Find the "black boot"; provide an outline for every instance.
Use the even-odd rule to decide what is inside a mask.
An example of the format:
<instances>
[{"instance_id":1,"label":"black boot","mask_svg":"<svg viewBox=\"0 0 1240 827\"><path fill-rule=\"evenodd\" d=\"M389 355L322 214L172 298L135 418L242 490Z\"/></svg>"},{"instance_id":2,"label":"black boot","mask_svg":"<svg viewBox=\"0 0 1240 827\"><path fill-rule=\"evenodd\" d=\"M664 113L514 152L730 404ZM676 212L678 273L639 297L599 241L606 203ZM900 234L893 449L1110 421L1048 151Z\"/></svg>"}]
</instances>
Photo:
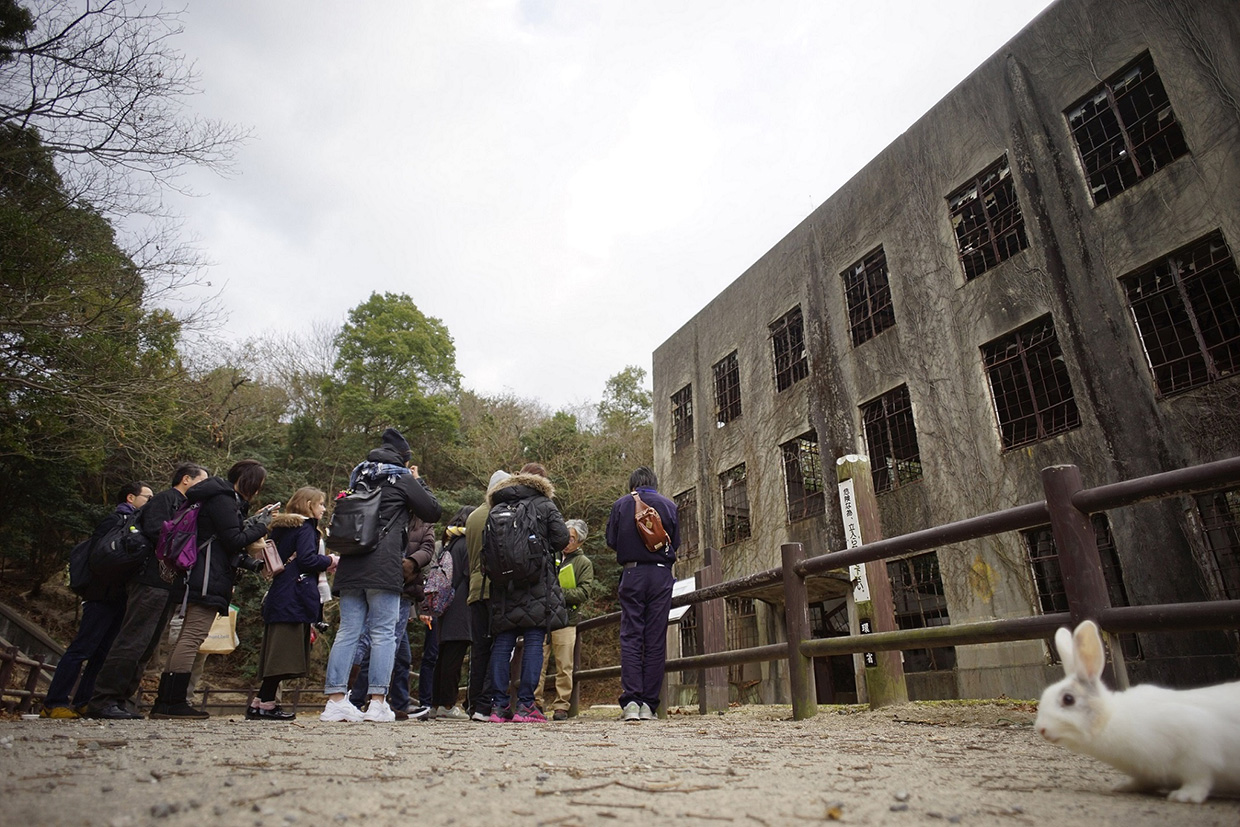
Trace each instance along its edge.
<instances>
[{"instance_id":1,"label":"black boot","mask_svg":"<svg viewBox=\"0 0 1240 827\"><path fill-rule=\"evenodd\" d=\"M186 696L190 679L190 673L164 673L161 677L157 698L150 714L151 719L205 719L210 717L206 711L195 708L186 701Z\"/></svg>"}]
</instances>

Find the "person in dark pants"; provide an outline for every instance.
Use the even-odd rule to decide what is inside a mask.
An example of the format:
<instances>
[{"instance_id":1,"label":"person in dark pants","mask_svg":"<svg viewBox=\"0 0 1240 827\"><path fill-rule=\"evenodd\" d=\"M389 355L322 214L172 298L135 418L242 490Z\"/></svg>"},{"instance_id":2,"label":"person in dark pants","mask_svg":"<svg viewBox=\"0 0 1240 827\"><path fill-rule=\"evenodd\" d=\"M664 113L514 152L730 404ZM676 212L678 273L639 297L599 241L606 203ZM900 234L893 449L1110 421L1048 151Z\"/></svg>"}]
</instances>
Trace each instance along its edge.
<instances>
[{"instance_id":1,"label":"person in dark pants","mask_svg":"<svg viewBox=\"0 0 1240 827\"><path fill-rule=\"evenodd\" d=\"M620 632L622 693L619 700L624 721L654 719L659 708L666 661L666 635L674 578L672 568L679 543L679 527L675 503L657 492L657 477L651 469L641 466L632 473L629 480L630 494L620 498L613 504L606 530L607 545L615 551L622 569L618 592L621 614ZM631 492L637 492L645 503L656 510L671 542L658 552L649 551L635 525L636 502Z\"/></svg>"},{"instance_id":2,"label":"person in dark pants","mask_svg":"<svg viewBox=\"0 0 1240 827\"><path fill-rule=\"evenodd\" d=\"M493 641L490 618L489 585L481 572L481 555L483 532L490 510L485 499L483 504L470 513L466 521L466 539L470 573L469 592L467 600L471 634L470 667L467 696L468 710L473 721L487 722L491 714L491 701L494 691L489 672L489 664ZM498 470L491 476L488 486L488 493L511 476L506 471Z\"/></svg>"},{"instance_id":3,"label":"person in dark pants","mask_svg":"<svg viewBox=\"0 0 1240 827\"><path fill-rule=\"evenodd\" d=\"M437 720L469 721L469 716L457 703L463 661L471 644L471 636L468 599L469 563L465 523L474 507L466 506L458 510L445 529L442 540L445 551L451 557L453 569L452 577L453 599L437 622L439 649L433 682L432 706Z\"/></svg>"},{"instance_id":4,"label":"person in dark pants","mask_svg":"<svg viewBox=\"0 0 1240 827\"><path fill-rule=\"evenodd\" d=\"M77 718L88 711L88 702L92 696L96 679L121 625L125 610L125 588L123 582L104 582L91 583L84 597L81 619L77 633L61 658L50 683L41 713L43 718L66 719ZM143 483L135 482L123 486L118 493L114 512L99 523L93 536L96 541L129 518L151 498L153 491ZM72 691L75 695L71 706L69 697Z\"/></svg>"},{"instance_id":5,"label":"person in dark pants","mask_svg":"<svg viewBox=\"0 0 1240 827\"><path fill-rule=\"evenodd\" d=\"M107 719L137 719L136 696L147 664L154 655L174 609L179 603L183 586L182 578L164 580L154 551L161 527L186 500L185 493L194 485L208 478L208 471L192 462L177 467L173 474L170 487L151 498L138 517L137 528L149 545L136 573L128 584L126 604L120 628L96 681L86 716Z\"/></svg>"}]
</instances>

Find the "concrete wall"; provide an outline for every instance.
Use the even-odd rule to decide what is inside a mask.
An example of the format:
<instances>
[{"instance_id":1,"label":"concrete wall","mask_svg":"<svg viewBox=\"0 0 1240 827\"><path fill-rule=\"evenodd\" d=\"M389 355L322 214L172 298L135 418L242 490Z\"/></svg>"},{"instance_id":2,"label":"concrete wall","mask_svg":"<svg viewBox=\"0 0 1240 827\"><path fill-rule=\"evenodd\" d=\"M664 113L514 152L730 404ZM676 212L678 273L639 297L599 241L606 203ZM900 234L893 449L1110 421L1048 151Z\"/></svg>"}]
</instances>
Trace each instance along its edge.
<instances>
[{"instance_id":1,"label":"concrete wall","mask_svg":"<svg viewBox=\"0 0 1240 827\"><path fill-rule=\"evenodd\" d=\"M1240 447L1240 380L1233 376L1175 397L1158 397L1118 278L1214 230L1221 231L1235 258L1240 248L1240 4L1227 0L1061 0L987 61L656 350L654 355L655 461L665 493L696 487L701 546L722 546L718 473L746 462L753 537L724 548L726 578L778 565L780 543L799 540L811 557L843 546L837 503L829 498L826 515L788 523L779 444L814 427L829 476L834 457L865 450L859 406L904 383L909 387L924 479L879 496L884 535L891 536L1040 499L1039 469L1052 464L1079 464L1087 485L1103 484L1234 455ZM1101 206L1093 206L1063 111L1145 50L1150 51L1191 152ZM1003 452L979 346L1050 312L1080 412L1081 427L1015 450ZM1116 511L1109 516L1131 603L1207 600L1186 520L1187 499ZM1034 589L1020 535L1006 535L938 550L952 622L1027 615L1036 611ZM945 196L1007 153L1030 246L972 281L963 278ZM957 692L1032 698L1055 673L1042 642L958 648ZM1142 635L1145 660L1132 666L1134 679L1184 683L1237 673L1234 640L1221 634ZM840 273L881 243L886 254L897 325L853 348ZM798 304L804 314L811 375L780 394L775 391L768 325ZM743 416L721 428L715 426L712 365L735 349L739 363ZM669 398L690 381L693 385L694 443L673 453Z\"/></svg>"}]
</instances>

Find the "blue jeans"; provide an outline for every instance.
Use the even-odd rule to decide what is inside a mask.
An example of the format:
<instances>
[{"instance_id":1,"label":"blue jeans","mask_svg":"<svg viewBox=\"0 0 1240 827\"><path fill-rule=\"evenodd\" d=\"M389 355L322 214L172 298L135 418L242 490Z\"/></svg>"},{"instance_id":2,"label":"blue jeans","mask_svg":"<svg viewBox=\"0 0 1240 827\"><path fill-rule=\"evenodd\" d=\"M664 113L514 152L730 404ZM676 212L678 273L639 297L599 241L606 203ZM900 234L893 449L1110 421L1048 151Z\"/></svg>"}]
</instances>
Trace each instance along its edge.
<instances>
[{"instance_id":1,"label":"blue jeans","mask_svg":"<svg viewBox=\"0 0 1240 827\"><path fill-rule=\"evenodd\" d=\"M524 644L518 688L518 707L529 708L535 706L535 692L541 675L543 656L543 646L546 632L544 628L511 629L495 635L491 652L490 667L492 684L495 688L492 703L492 713L500 713L509 706L510 661L518 634L524 636Z\"/></svg>"},{"instance_id":2,"label":"blue jeans","mask_svg":"<svg viewBox=\"0 0 1240 827\"><path fill-rule=\"evenodd\" d=\"M411 655L409 643L408 622L411 605L410 599L402 596L395 627L395 641L394 666L388 693L388 701L394 710L404 710L410 705L409 688L409 677L411 666ZM368 633L364 632L356 651L353 661L359 668L358 674L350 691L350 700L356 705L360 706L365 702L370 684L369 678L370 658L370 638Z\"/></svg>"},{"instance_id":3,"label":"blue jeans","mask_svg":"<svg viewBox=\"0 0 1240 827\"><path fill-rule=\"evenodd\" d=\"M349 589L340 594L340 624L328 659L324 693L329 695L347 692L349 673L354 661L354 654L364 630L372 640L371 649L369 691L371 695L386 695L394 663L395 641L393 631L400 609L400 592L357 589Z\"/></svg>"},{"instance_id":4,"label":"blue jeans","mask_svg":"<svg viewBox=\"0 0 1240 827\"><path fill-rule=\"evenodd\" d=\"M45 708L69 706L69 695L77 682L73 706L86 705L92 695L96 678L103 665L124 617L125 601L91 601L83 602L81 620L77 633L57 665L44 702ZM83 662L87 666L82 670Z\"/></svg>"}]
</instances>

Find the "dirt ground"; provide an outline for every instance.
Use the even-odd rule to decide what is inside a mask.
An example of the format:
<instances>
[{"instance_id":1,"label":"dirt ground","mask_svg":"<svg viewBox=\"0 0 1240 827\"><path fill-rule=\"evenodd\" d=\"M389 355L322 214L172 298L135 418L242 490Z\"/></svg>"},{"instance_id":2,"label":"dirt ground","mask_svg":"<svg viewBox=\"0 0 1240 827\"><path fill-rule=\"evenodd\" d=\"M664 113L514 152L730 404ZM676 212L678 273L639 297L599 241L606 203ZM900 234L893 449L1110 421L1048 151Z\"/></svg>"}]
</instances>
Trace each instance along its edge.
<instances>
[{"instance_id":1,"label":"dirt ground","mask_svg":"<svg viewBox=\"0 0 1240 827\"><path fill-rule=\"evenodd\" d=\"M619 723L616 709L595 708L568 722L537 725L430 722L322 724L308 711L292 724L248 722L237 716L192 722L0 721L0 825L280 825L305 824L529 825L700 824L775 825L828 822L874 825L1120 825L1124 827L1240 824L1240 800L1212 800L1201 806L1170 803L1159 797L1112 793L1123 776L1108 767L1044 743L1032 730L1033 706L1013 703L960 704L913 704L876 711L828 707L811 721L793 722L789 706L746 706L721 715L673 714L666 721Z\"/></svg>"}]
</instances>

